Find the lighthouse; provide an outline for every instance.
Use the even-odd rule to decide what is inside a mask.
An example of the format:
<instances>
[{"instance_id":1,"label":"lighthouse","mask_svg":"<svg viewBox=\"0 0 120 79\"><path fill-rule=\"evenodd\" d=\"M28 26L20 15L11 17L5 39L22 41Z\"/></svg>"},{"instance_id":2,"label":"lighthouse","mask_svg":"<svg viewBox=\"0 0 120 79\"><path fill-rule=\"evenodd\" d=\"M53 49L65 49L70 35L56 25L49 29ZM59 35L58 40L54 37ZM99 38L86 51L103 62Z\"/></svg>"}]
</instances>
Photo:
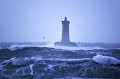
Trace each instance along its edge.
<instances>
[{"instance_id":1,"label":"lighthouse","mask_svg":"<svg viewBox=\"0 0 120 79\"><path fill-rule=\"evenodd\" d=\"M69 43L70 42L69 33L69 27L70 21L67 20L67 18L66 16L63 22L62 20L62 37L61 42L64 43Z\"/></svg>"},{"instance_id":2,"label":"lighthouse","mask_svg":"<svg viewBox=\"0 0 120 79\"><path fill-rule=\"evenodd\" d=\"M73 42L70 42L69 28L70 21L67 20L67 18L66 16L63 22L62 20L62 37L61 42L55 42L54 45L57 46L55 45L60 46L74 47L77 47L77 44Z\"/></svg>"}]
</instances>

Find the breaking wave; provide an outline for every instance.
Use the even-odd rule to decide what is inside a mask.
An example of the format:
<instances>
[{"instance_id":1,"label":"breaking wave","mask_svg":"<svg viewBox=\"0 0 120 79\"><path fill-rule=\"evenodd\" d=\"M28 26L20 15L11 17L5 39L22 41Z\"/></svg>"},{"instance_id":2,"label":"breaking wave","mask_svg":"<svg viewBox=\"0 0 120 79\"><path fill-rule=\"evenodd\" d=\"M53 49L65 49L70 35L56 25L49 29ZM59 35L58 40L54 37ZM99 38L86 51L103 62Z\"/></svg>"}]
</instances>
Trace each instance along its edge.
<instances>
[{"instance_id":1,"label":"breaking wave","mask_svg":"<svg viewBox=\"0 0 120 79\"><path fill-rule=\"evenodd\" d=\"M89 47L89 49L88 49L81 47L68 47L50 46L40 46L16 45L12 45L6 48L2 48L0 51L0 57L1 55L0 62L0 78L3 79L8 79L6 78L15 79L26 79L24 78L31 79L44 79L63 78L63 79L70 78L70 79L73 78L118 78L120 77L119 72L120 74L120 64L119 66L120 53L119 55L120 50L107 50L102 48L96 47Z\"/></svg>"},{"instance_id":2,"label":"breaking wave","mask_svg":"<svg viewBox=\"0 0 120 79\"><path fill-rule=\"evenodd\" d=\"M14 51L25 48L29 47L31 46L25 45L13 45L8 48L8 49L12 51Z\"/></svg>"},{"instance_id":3,"label":"breaking wave","mask_svg":"<svg viewBox=\"0 0 120 79\"><path fill-rule=\"evenodd\" d=\"M74 50L72 51L77 50L96 50L94 49L101 50L107 50L105 48L97 47L98 46L94 47L69 47L61 46L47 45L42 46L36 45L37 46L33 45L11 45L10 47L4 48L0 47L0 50L5 49L9 49L11 51L15 51L26 48L40 47L52 48L56 49L69 50L71 51Z\"/></svg>"},{"instance_id":4,"label":"breaking wave","mask_svg":"<svg viewBox=\"0 0 120 79\"><path fill-rule=\"evenodd\" d=\"M89 57L88 59L45 59L34 57L29 58L25 57L26 58L20 57L22 58L12 58L9 60L6 61L8 62L5 61L2 63L1 64L3 68L1 68L1 72L3 73L0 73L6 77L14 78L20 76L18 77L22 76L26 75L26 76L30 75L34 77L35 79L37 78L35 77L39 77L37 79L42 78L56 78L62 76L70 76L73 74L71 73L69 73L73 70L75 71L74 73L79 72L80 75L80 67L82 71L83 70L85 69L83 67L91 65L87 62L91 62L90 61ZM86 71L83 71L81 76L85 76L84 72ZM9 71L12 69L12 70L10 73ZM9 72L7 75L6 72ZM77 77L77 74L76 75Z\"/></svg>"},{"instance_id":5,"label":"breaking wave","mask_svg":"<svg viewBox=\"0 0 120 79\"><path fill-rule=\"evenodd\" d=\"M93 61L94 61L100 64L104 64L111 65L109 64L114 65L120 65L120 60L113 57L108 56L104 56L97 54L99 55L97 55L93 57Z\"/></svg>"},{"instance_id":6,"label":"breaking wave","mask_svg":"<svg viewBox=\"0 0 120 79\"><path fill-rule=\"evenodd\" d=\"M94 57L92 58L94 59L90 58L74 59L53 59L47 58L45 59L40 56L26 57L19 57L21 58L14 57L8 60L6 60L0 64L0 73L1 71L0 75L3 76L0 78L12 78L10 79L15 78L15 79L20 78L27 78L25 77L29 78L30 77L31 79L35 78L33 79L50 78L54 78L67 77L65 78L70 77L68 78L77 77L89 77L93 76L96 77L100 77L99 72L100 72L105 69L106 70L110 69L112 72L112 70L116 70L118 72L117 70L120 70L119 67L117 67L111 66L107 64L108 65L101 65L99 64L104 64L105 63L96 64L98 63L94 63L99 60L99 61L101 60L106 63L102 57L101 59L99 58L100 56L105 57L101 55L98 55ZM120 76L119 74L115 74L117 75L116 78ZM106 57L104 58L108 58L110 57ZM115 61L116 63L116 60Z\"/></svg>"},{"instance_id":7,"label":"breaking wave","mask_svg":"<svg viewBox=\"0 0 120 79\"><path fill-rule=\"evenodd\" d=\"M98 46L92 47L72 47L60 46L48 45L43 46L41 47L47 47L52 48L59 49L72 50L88 50L101 49L105 50L105 48L99 47Z\"/></svg>"}]
</instances>

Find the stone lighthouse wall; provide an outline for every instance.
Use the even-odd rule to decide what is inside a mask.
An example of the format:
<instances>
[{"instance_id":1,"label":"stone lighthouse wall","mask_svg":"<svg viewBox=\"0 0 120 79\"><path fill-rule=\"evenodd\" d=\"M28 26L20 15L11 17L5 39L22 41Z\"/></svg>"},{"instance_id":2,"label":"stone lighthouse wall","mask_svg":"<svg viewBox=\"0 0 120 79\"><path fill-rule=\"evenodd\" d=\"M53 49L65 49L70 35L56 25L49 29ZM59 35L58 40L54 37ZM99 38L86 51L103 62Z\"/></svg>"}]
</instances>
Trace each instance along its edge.
<instances>
[{"instance_id":1,"label":"stone lighthouse wall","mask_svg":"<svg viewBox=\"0 0 120 79\"><path fill-rule=\"evenodd\" d=\"M61 42L66 43L70 42L69 33L69 25L70 21L65 20L63 21L62 22L62 37Z\"/></svg>"}]
</instances>

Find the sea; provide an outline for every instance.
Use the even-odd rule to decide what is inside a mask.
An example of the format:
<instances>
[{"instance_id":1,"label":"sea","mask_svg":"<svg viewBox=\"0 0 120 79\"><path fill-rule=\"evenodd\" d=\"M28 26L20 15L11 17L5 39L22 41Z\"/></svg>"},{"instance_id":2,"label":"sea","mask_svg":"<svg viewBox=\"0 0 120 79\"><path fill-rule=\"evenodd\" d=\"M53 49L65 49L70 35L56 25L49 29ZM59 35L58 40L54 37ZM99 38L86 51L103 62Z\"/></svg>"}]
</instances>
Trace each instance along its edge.
<instances>
[{"instance_id":1,"label":"sea","mask_svg":"<svg viewBox=\"0 0 120 79\"><path fill-rule=\"evenodd\" d=\"M74 47L58 46L54 46L54 44L42 43L18 43L14 42L10 43L6 42L2 42L1 44L0 42L0 79L120 79L120 62L119 64L120 56L120 44L118 43L113 44L93 43L77 43L78 47ZM95 59L96 55L99 58ZM117 63L115 62L117 59Z\"/></svg>"}]
</instances>

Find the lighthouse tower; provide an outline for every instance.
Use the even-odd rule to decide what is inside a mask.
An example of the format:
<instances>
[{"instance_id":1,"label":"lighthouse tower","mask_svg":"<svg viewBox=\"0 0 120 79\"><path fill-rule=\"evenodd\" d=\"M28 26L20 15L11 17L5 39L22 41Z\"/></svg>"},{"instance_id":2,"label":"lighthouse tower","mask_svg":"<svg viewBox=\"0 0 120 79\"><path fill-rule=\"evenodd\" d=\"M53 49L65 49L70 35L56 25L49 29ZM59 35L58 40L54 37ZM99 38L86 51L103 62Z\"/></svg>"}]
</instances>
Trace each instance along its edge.
<instances>
[{"instance_id":1,"label":"lighthouse tower","mask_svg":"<svg viewBox=\"0 0 120 79\"><path fill-rule=\"evenodd\" d=\"M69 33L69 27L70 21L67 20L67 18L66 16L63 22L62 20L62 37L61 42L64 43L69 43L70 42Z\"/></svg>"},{"instance_id":2,"label":"lighthouse tower","mask_svg":"<svg viewBox=\"0 0 120 79\"><path fill-rule=\"evenodd\" d=\"M77 44L73 42L70 42L69 31L69 27L70 21L67 20L67 18L66 16L63 22L62 20L62 37L61 42L55 42L54 45L61 46L67 46L70 47L68 46L73 47L77 47Z\"/></svg>"}]
</instances>

